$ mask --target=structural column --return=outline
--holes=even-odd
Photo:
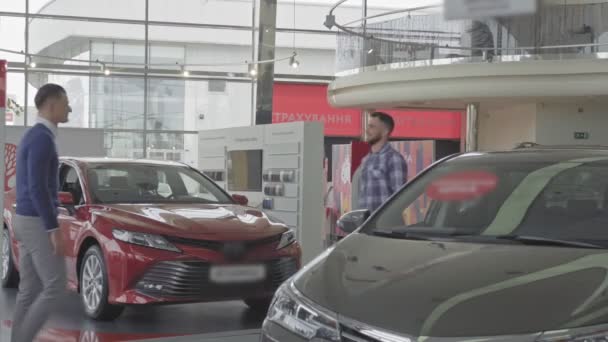
[[[466,116],[466,122],[464,148],[466,152],[477,151],[478,149],[478,129],[479,121],[478,123],[479,109],[479,104],[477,103],[467,105]]]
[[[368,109],[364,109],[361,113],[361,123],[362,127],[361,132],[361,141],[367,141],[366,131],[369,121],[370,114],[374,113],[373,112],[373,111]]]
[[[259,15],[259,25],[258,58],[259,61],[269,61],[275,59],[276,27],[277,0],[260,0]],[[256,96],[256,106],[255,125],[272,124],[272,108],[274,76],[274,63],[262,63],[257,65]]]
[[[362,23],[361,31],[362,35],[362,48],[360,52],[361,64],[360,62],[361,67],[367,67],[369,62],[368,53],[372,45],[372,41],[366,38],[367,36],[367,19],[363,19],[361,23]],[[368,9],[367,0],[362,0],[362,18],[367,18],[368,13]]]

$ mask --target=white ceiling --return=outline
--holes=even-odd
[[[410,8],[429,5],[441,4],[446,0],[367,0],[369,8],[380,8],[397,9]],[[543,0],[544,3],[549,4],[558,4],[562,5],[565,2],[569,4],[594,3],[601,2],[605,2],[605,0]],[[43,6],[52,0],[30,0],[30,11],[34,13],[38,12]],[[296,0],[297,3],[306,3],[313,4],[332,5],[338,2],[338,0]],[[349,0],[340,6],[362,7],[363,0]],[[222,0],[201,0],[202,4],[209,1],[224,1]],[[293,0],[277,0],[280,2],[293,2]],[[238,0],[247,2],[252,0]],[[143,2],[143,0],[136,0]]]
[[[370,7],[399,8],[407,8],[441,3],[445,0],[367,0],[369,8]],[[51,0],[30,0],[30,10],[35,13]],[[304,3],[332,5],[338,2],[338,0],[296,0],[297,3]],[[361,7],[363,0],[348,0],[341,6],[352,6]],[[279,0],[279,2],[289,2],[293,3],[293,0]],[[202,4],[209,1],[219,1],[217,0],[201,0]],[[246,2],[251,0],[242,0]],[[577,0],[569,0],[573,2]],[[143,2],[143,0],[136,0]]]
[[[441,4],[444,0],[367,0],[368,7],[385,8],[394,8],[396,9],[409,8],[429,5],[436,4]],[[338,0],[295,0],[299,3],[321,4],[328,5],[332,5],[338,2]],[[348,6],[361,7],[364,0],[347,0],[342,6]]]
[[[373,8],[381,8],[398,9],[415,7],[441,3],[445,0],[368,0],[368,7]],[[30,10],[32,13],[36,13],[45,5],[53,0],[30,0]],[[320,4],[325,5],[332,5],[338,2],[338,0],[296,0],[297,3]],[[363,0],[348,0],[341,6],[362,7]],[[202,4],[203,4],[209,1],[225,1],[223,0],[200,0]],[[293,0],[279,0],[279,2],[288,2],[293,3]],[[136,0],[138,2],[143,4],[144,0]],[[240,0],[239,1],[249,2],[252,0]],[[84,3],[91,0],[85,0]],[[135,0],[129,0],[134,2]]]

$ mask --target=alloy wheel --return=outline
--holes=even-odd
[[[9,236],[6,230],[4,230],[2,234],[1,258],[2,272],[2,280],[5,280],[8,276],[9,267],[10,259],[10,247],[9,242],[10,244]]]
[[[87,309],[94,312],[100,306],[103,290],[103,272],[100,259],[95,255],[91,255],[86,259],[82,276],[82,295]]]

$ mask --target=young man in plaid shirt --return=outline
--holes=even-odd
[[[366,132],[368,142],[371,146],[371,151],[363,160],[361,166],[361,177],[359,185],[359,208],[374,211],[379,207],[407,181],[407,177],[408,171],[406,162],[402,155],[391,146],[388,142],[395,125],[391,116],[385,113],[379,112],[374,112],[370,117]]]

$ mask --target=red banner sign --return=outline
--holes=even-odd
[[[273,114],[273,123],[280,123],[302,121],[320,121],[324,123],[325,136],[337,136],[356,137],[360,135],[361,129],[361,115],[359,110],[355,109],[346,109],[334,108],[330,106],[327,100],[327,85],[290,84],[284,83],[277,83],[274,85]]]
[[[275,83],[274,88],[273,113],[273,123],[279,123],[299,121],[320,121],[324,123],[326,136],[360,137],[362,132],[361,109],[343,109],[331,107],[327,99],[327,85]],[[462,113],[457,111],[423,110],[381,110],[388,113],[394,118],[396,125],[393,136],[397,138],[414,139],[436,139],[459,140],[461,136]]]

